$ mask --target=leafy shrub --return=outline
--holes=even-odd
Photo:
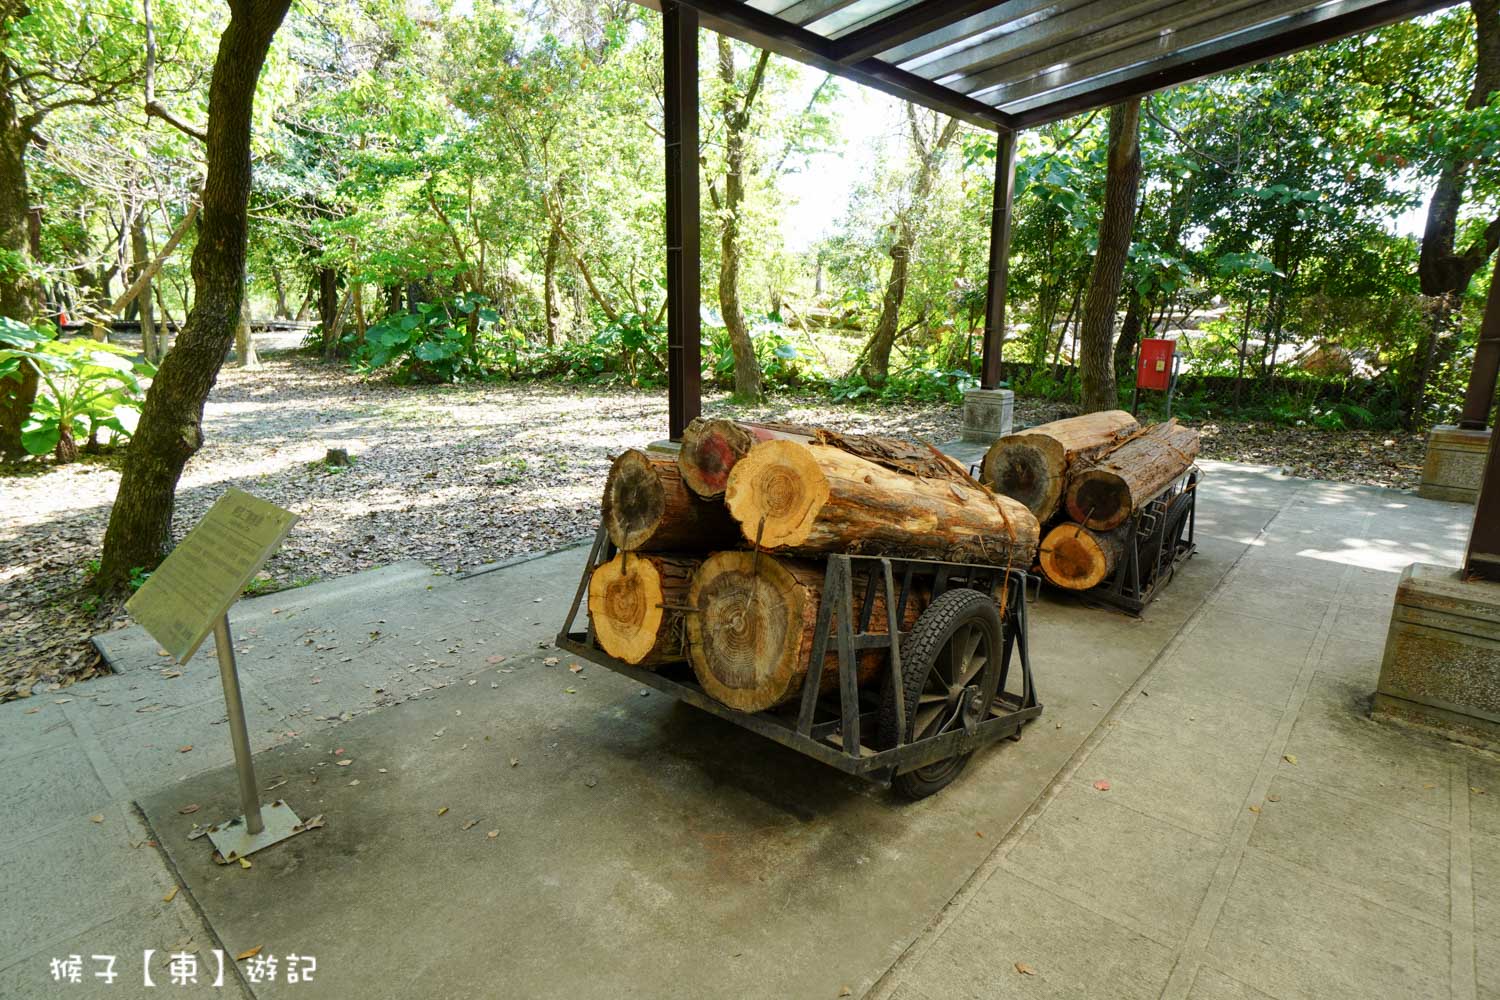
[[[460,295],[448,302],[418,303],[415,312],[392,313],[368,328],[362,342],[354,331],[345,335],[342,341],[351,348],[351,360],[357,369],[368,372],[394,365],[397,382],[453,382],[465,375],[478,375],[484,372],[478,361],[479,339],[492,334],[500,319],[486,297]]]
[[[9,319],[0,319],[0,342],[12,346],[0,347],[0,380],[15,377],[24,365],[36,371],[40,383],[38,394],[22,433],[22,444],[32,456],[53,453],[60,464],[77,460],[80,439],[94,445],[127,439],[136,427],[144,397],[143,379],[152,376],[156,369],[126,348],[85,338],[54,340],[44,332]]]

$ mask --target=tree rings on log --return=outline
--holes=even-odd
[[[1171,420],[1143,430],[1100,458],[1096,464],[1072,474],[1066,496],[1066,509],[1071,519],[1097,531],[1107,531],[1121,524],[1169,486],[1192,466],[1200,447],[1199,432]]]
[[[1071,469],[1100,455],[1139,430],[1138,422],[1126,411],[1115,410],[1091,413],[1043,424],[1000,438],[987,451],[981,466],[981,481],[995,490],[1024,504],[1043,522],[1051,519],[1061,501]]]
[[[1052,529],[1042,541],[1039,551],[1039,563],[1046,579],[1060,588],[1078,591],[1091,589],[1107,580],[1123,558],[1128,524],[1107,532],[1097,532],[1076,523],[1065,522]]]
[[[724,551],[709,556],[694,575],[688,595],[687,631],[689,660],[704,692],[729,707],[746,712],[761,711],[788,703],[800,694],[811,659],[818,611],[822,596],[824,569],[818,564],[744,551]],[[861,685],[873,682],[889,661],[884,650],[868,649],[855,653],[856,680]],[[836,638],[831,632],[824,659],[819,691],[835,690],[840,677]],[[877,595],[872,605],[869,632],[886,633],[888,618],[883,595]],[[910,593],[902,628],[909,628],[929,601],[925,592]],[[856,595],[864,593],[864,579],[856,578],[853,589]]]
[[[685,659],[683,613],[691,580],[700,560],[680,557],[642,554],[626,551],[595,569],[589,584],[588,609],[597,640],[607,654],[634,665],[652,665]]]
[[[637,551],[704,551],[738,542],[739,531],[722,504],[704,501],[685,488],[674,457],[654,456],[638,450],[628,450],[614,461],[606,481],[601,517],[611,540],[618,549]]]

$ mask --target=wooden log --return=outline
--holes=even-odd
[[[1199,451],[1200,442],[1198,430],[1178,425],[1175,419],[1146,428],[1102,456],[1094,464],[1071,474],[1066,495],[1066,509],[1071,519],[1097,531],[1107,531],[1121,524],[1191,467]]]
[[[981,466],[981,482],[1001,493],[1025,504],[1041,522],[1046,523],[1056,511],[1064,493],[1070,468],[1093,460],[1139,430],[1137,420],[1124,410],[1112,410],[1092,413],[1047,423],[1000,438],[988,449]]]
[[[686,615],[690,664],[705,692],[729,707],[746,712],[766,710],[793,701],[801,691],[810,662],[824,579],[823,566],[812,562],[778,558],[766,553],[723,551],[707,557],[692,578],[687,601],[693,611]],[[857,653],[857,674],[860,684],[876,682],[888,666],[887,651],[872,649]],[[835,629],[831,629],[819,690],[828,692],[838,686],[838,660]],[[887,613],[882,591],[874,602],[869,632],[887,632]],[[928,602],[922,593],[910,596],[902,628],[909,628]],[[856,578],[854,592],[857,608],[864,592],[864,581]]]
[[[686,659],[683,609],[686,605],[691,579],[702,560],[686,557],[624,552],[595,570],[589,584],[588,609],[597,640],[606,653],[629,664],[649,666]]]
[[[1044,576],[1056,586],[1075,591],[1087,590],[1107,580],[1124,558],[1129,526],[1122,525],[1108,532],[1097,532],[1073,522],[1063,522],[1052,529],[1043,540],[1039,549],[1039,562]]]
[[[696,418],[685,430],[678,456],[678,466],[683,480],[690,490],[707,499],[723,497],[731,470],[757,443],[773,440],[788,440],[805,444],[820,443],[857,455],[891,470],[924,477],[969,481],[970,477],[964,467],[929,443],[897,437],[841,433],[830,430],[786,423],[737,422],[732,420]]]
[[[1040,525],[1022,504],[989,491],[973,481],[935,480],[901,474],[828,445],[804,445],[787,440],[758,443],[731,471],[724,501],[748,540],[765,548],[801,554],[849,552],[973,562],[1002,566],[1030,567],[1037,546]]]
[[[614,461],[606,481],[601,516],[612,542],[621,550],[701,552],[739,543],[739,530],[721,503],[706,502],[684,487],[674,458],[629,449]]]

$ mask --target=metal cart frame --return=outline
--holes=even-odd
[[[1034,576],[1011,568],[953,562],[847,554],[829,554],[808,669],[794,712],[772,710],[750,713],[736,711],[711,698],[691,676],[683,680],[628,664],[608,655],[598,645],[590,622],[583,631],[572,631],[595,569],[614,556],[614,548],[602,526],[591,548],[585,569],[556,643],[559,647],[842,771],[886,784],[895,776],[969,751],[1004,738],[1018,739],[1022,724],[1040,715],[1029,656],[1026,599]],[[930,589],[933,600],[949,589],[967,587],[1000,597],[1002,638],[997,692],[986,717],[970,724],[966,711],[964,728],[912,741],[906,727],[901,649],[908,632],[899,630],[915,583]],[[869,744],[880,712],[880,688],[858,688],[856,654],[867,649],[888,650],[889,678],[894,695],[898,737],[895,747],[878,748]],[[824,695],[820,691],[829,646],[837,651],[838,687]],[[886,632],[868,631],[877,598],[884,591]],[[1007,693],[1014,658],[1020,670],[1020,693]],[[979,697],[976,684],[963,697]]]
[[[1075,593],[1085,601],[1117,608],[1137,617],[1172,578],[1178,566],[1195,553],[1196,501],[1200,470],[1193,466],[1131,517],[1124,558],[1108,579],[1090,590]]]

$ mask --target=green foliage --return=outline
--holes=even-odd
[[[362,341],[355,332],[347,333],[344,338],[356,370],[370,372],[390,366],[396,382],[452,382],[466,376],[482,376],[486,370],[478,358],[480,340],[494,340],[499,317],[484,296],[458,296],[448,302],[419,304],[415,312],[391,314],[368,328]]]
[[[0,324],[0,341],[18,345],[0,348],[0,379],[13,377],[25,365],[36,371],[41,385],[29,419],[22,430],[22,444],[31,455],[54,453],[60,463],[74,459],[78,440],[104,444],[127,438],[135,429],[144,397],[143,379],[154,374],[155,369],[143,361],[137,361],[129,349],[84,338],[53,340],[34,328],[28,332],[12,320]]]

